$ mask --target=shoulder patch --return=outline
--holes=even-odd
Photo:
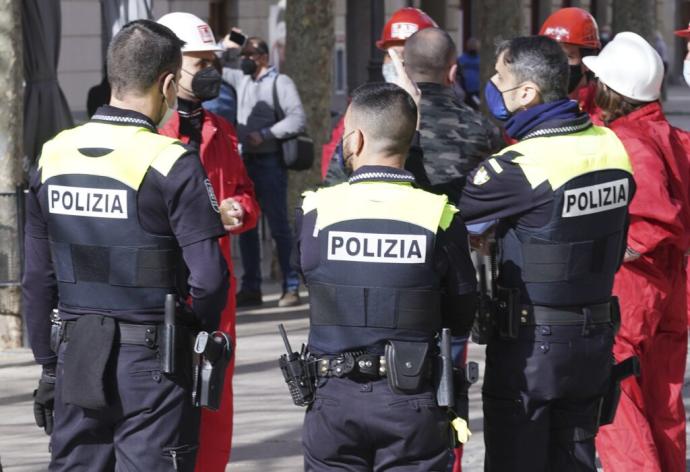
[[[480,186],[488,182],[491,178],[488,172],[484,166],[481,166],[477,171],[474,176],[473,179],[473,184],[476,185]]]
[[[213,188],[208,178],[207,177],[204,181],[205,186],[208,194],[211,205],[211,206],[216,213],[220,213],[219,205]]]

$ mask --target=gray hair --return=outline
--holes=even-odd
[[[555,101],[567,97],[567,87],[569,75],[568,59],[558,42],[546,36],[526,36],[501,42],[497,47],[496,54],[498,58],[503,53],[503,60],[518,82],[514,85],[527,81],[533,82],[539,89],[541,98],[544,103]]]

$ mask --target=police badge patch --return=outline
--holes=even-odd
[[[473,184],[476,185],[482,185],[489,181],[490,180],[490,176],[485,167],[484,168],[483,166],[479,168],[474,176],[473,180]]]
[[[209,180],[210,179],[206,179],[205,178],[204,183],[206,187],[210,202],[212,207],[215,212],[220,213],[220,211],[218,203],[212,186]]]

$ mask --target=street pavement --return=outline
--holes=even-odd
[[[277,308],[277,286],[271,283],[272,293],[265,297],[267,301],[262,308],[239,311],[237,327],[237,363],[234,382],[235,392],[235,427],[231,460],[226,471],[277,472],[294,472],[302,470],[301,442],[301,424],[304,410],[293,405],[276,360],[285,350],[277,328],[278,323],[284,323],[294,350],[298,350],[302,343],[306,341],[308,322],[307,304],[287,309]],[[0,458],[4,472],[39,472],[47,470],[48,455],[48,438],[33,422],[31,394],[39,377],[39,370],[34,364],[29,349],[0,352]],[[465,449],[462,469],[466,472],[481,472],[483,468],[483,445],[480,380],[470,391],[470,427],[473,434]],[[478,362],[483,375],[484,346],[470,344],[469,359]],[[686,370],[684,395],[687,410],[690,397],[690,370]]]
[[[304,410],[293,405],[277,364],[277,358],[285,351],[277,329],[278,322],[285,325],[294,351],[306,340],[308,321],[307,304],[287,309],[277,308],[278,290],[277,284],[266,284],[266,303],[260,308],[238,312],[235,386],[235,426],[231,461],[225,471],[280,472],[293,472],[302,470],[301,446],[301,424]],[[0,462],[5,472],[40,472],[46,470],[49,457],[47,436],[35,426],[32,411],[32,393],[40,373],[28,349],[0,352]],[[483,443],[480,380],[470,391],[470,425],[473,435],[465,450],[463,468],[464,472],[479,472],[483,470]],[[677,126],[690,131],[690,88],[676,86],[669,88],[666,108],[669,119]],[[471,344],[468,359],[478,362],[483,373],[484,347]],[[687,410],[690,397],[690,372],[686,370],[684,396]]]

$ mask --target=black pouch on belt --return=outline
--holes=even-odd
[[[520,322],[520,291],[517,289],[497,287],[494,305],[496,316],[496,326],[499,336],[504,339],[515,339],[518,337]]]
[[[429,344],[425,342],[414,342],[396,341],[390,340],[386,346],[385,351],[385,358],[388,371],[387,374],[388,383],[392,391],[399,394],[410,394],[419,393],[422,388],[424,379],[428,379],[428,367],[427,356],[429,348]]]
[[[107,405],[104,383],[105,370],[113,348],[116,330],[116,321],[109,317],[94,315],[82,315],[69,332],[69,337],[64,358],[63,391],[63,402],[83,408],[97,410],[104,409]]]

